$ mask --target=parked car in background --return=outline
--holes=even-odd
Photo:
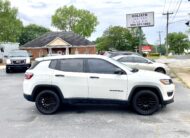
[[[165,105],[173,102],[175,87],[170,77],[166,75],[159,73],[149,71],[139,70],[134,70],[112,59],[105,56],[95,55],[67,55],[63,56],[56,56],[40,58],[36,59],[36,60],[30,69],[26,70],[25,77],[23,84],[24,96],[29,101],[35,102],[37,108],[41,113],[46,114],[51,114],[56,112],[59,108],[62,103],[68,103],[72,104],[81,103],[96,103],[127,104],[131,105],[137,113],[144,115],[152,114],[158,110],[161,105]]]
[[[6,73],[9,73],[16,69],[19,70],[28,70],[26,69],[30,68],[31,64],[31,61],[30,56],[27,51],[23,50],[15,50],[10,52],[9,52],[8,56],[5,56],[6,60]]]
[[[168,74],[169,73],[169,69],[165,64],[161,63],[154,62],[153,60],[148,59],[141,56],[133,55],[120,55],[112,58],[114,59],[128,66],[128,67],[140,69],[154,71],[159,72],[164,74]]]
[[[135,55],[142,56],[138,53],[127,51],[106,51],[103,55],[111,58],[119,55]]]
[[[5,42],[4,43],[0,43],[0,62],[1,60],[0,64],[2,61],[4,64],[5,60],[4,56],[8,56],[8,53],[12,51],[13,50],[18,50],[19,48],[19,43]]]

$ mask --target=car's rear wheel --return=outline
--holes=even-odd
[[[153,92],[149,90],[142,90],[140,91],[134,95],[132,102],[133,108],[136,112],[142,115],[150,115],[157,111],[159,108],[159,100],[157,95]]]
[[[166,71],[162,68],[158,68],[154,71],[161,73],[166,74]]]
[[[60,105],[60,100],[58,96],[54,91],[49,90],[45,90],[41,92],[37,95],[37,96],[35,101],[37,109],[39,109],[37,110],[43,114],[52,114],[54,113],[59,109]]]

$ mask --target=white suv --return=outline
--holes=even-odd
[[[35,102],[37,108],[41,113],[46,114],[51,114],[57,111],[61,104],[65,102],[73,104],[74,103],[101,103],[130,104],[137,113],[145,115],[153,114],[156,111],[162,106],[173,102],[174,97],[174,93],[175,87],[170,77],[166,75],[159,73],[149,71],[145,71],[141,70],[131,69],[120,63],[110,58],[104,56],[94,55],[70,55],[66,56],[57,56],[52,57],[38,58],[29,70],[26,71],[25,75],[25,79],[23,85],[24,92],[24,96],[27,100]]]

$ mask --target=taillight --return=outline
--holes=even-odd
[[[33,77],[33,73],[25,73],[25,79],[31,79]]]

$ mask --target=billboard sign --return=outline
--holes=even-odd
[[[152,50],[152,46],[148,45],[143,46],[141,48],[142,52],[151,52]]]
[[[145,27],[154,26],[154,12],[146,12],[142,13],[138,13],[128,14],[126,16],[127,27]]]

